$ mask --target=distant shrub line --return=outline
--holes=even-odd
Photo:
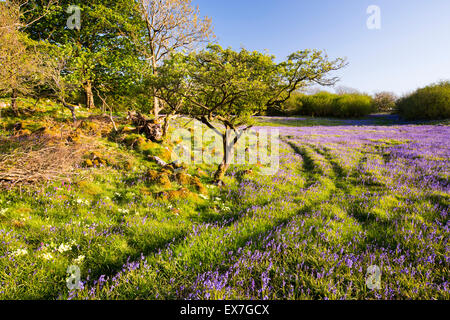
[[[343,94],[335,94],[327,92],[321,92],[313,95],[309,95],[297,93],[292,96],[284,105],[282,111],[269,110],[268,115],[299,115],[319,117],[355,118],[365,116],[375,111],[372,97],[368,95],[355,93]]]
[[[357,93],[349,93],[337,94],[326,92],[321,92],[311,95],[299,93],[294,93],[290,99],[284,103],[281,110],[277,109],[268,109],[266,115],[273,116],[291,116],[298,115],[320,117],[353,118],[363,117],[376,112],[393,112],[397,113],[407,120],[437,120],[450,118],[450,81],[443,81],[438,83],[421,88],[410,94],[398,99],[393,93],[387,92],[381,92],[374,95],[373,97],[367,94]]]
[[[450,81],[446,81],[431,85],[417,90],[413,93],[398,100],[397,103],[397,109],[399,114],[403,117],[409,120],[431,120],[446,119],[450,118]]]

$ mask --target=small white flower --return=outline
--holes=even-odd
[[[28,254],[28,253],[27,249],[17,249],[17,250],[11,253],[11,255],[16,256],[23,256],[27,254]]]
[[[53,255],[52,254],[47,252],[47,253],[42,254],[42,258],[46,260],[50,260],[53,259]]]
[[[58,250],[57,248],[58,252],[63,253],[67,251],[71,250],[72,246],[71,245],[62,243],[58,248]]]
[[[118,211],[119,213],[128,214],[129,212],[129,210],[127,209],[123,209],[119,208]]]
[[[89,205],[89,201],[84,199],[78,199],[76,200],[77,204],[82,204]]]
[[[82,264],[85,258],[85,256],[83,255],[78,256],[75,260],[74,258],[74,263],[78,265]]]
[[[199,194],[199,197],[203,199],[207,200],[210,199],[206,196],[202,194]]]

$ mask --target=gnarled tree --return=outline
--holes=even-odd
[[[344,67],[346,63],[344,59],[329,60],[327,56],[320,51],[314,50],[305,50],[296,52],[289,56],[287,60],[278,64],[274,62],[274,57],[257,52],[250,52],[244,49],[239,52],[228,49],[224,49],[217,45],[210,45],[207,49],[200,52],[187,55],[181,54],[174,54],[160,69],[160,81],[156,82],[156,86],[161,92],[165,92],[164,96],[176,101],[181,101],[189,112],[191,116],[203,123],[222,137],[223,143],[223,159],[214,175],[217,182],[222,180],[230,164],[230,152],[244,132],[252,127],[253,116],[263,111],[269,106],[281,106],[291,95],[296,90],[314,83],[322,85],[334,85],[339,78],[333,77],[327,77],[330,72]]]

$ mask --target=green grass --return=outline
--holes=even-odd
[[[97,138],[104,151],[108,150],[131,161],[130,167],[106,166],[76,169],[78,174],[68,183],[55,182],[0,191],[0,299],[7,299],[338,299],[450,299],[448,290],[443,287],[449,273],[446,222],[442,208],[448,208],[450,201],[449,194],[415,187],[399,188],[396,181],[387,177],[382,168],[370,164],[387,162],[386,148],[409,143],[405,140],[388,138],[367,140],[364,144],[356,146],[347,145],[345,140],[339,143],[321,143],[318,135],[302,139],[282,135],[280,171],[274,176],[260,176],[256,165],[253,173],[243,173],[249,166],[232,166],[225,180],[227,187],[219,188],[211,184],[214,166],[198,165],[207,174],[201,178],[209,194],[200,196],[192,186],[187,186],[192,193],[186,198],[163,199],[157,195],[166,188],[147,180],[148,169],[159,169],[145,157],[160,148],[145,144],[137,148],[106,136]],[[382,289],[371,291],[365,284],[367,266],[380,265],[383,272]],[[67,267],[75,264],[81,268],[82,290],[69,290],[66,285]],[[338,120],[308,119],[307,125],[338,125]],[[284,126],[289,120],[272,121],[263,125]],[[192,165],[187,172],[195,176],[198,168]],[[10,123],[18,119],[2,118],[1,124]],[[170,190],[184,187],[173,181]],[[7,138],[12,132],[2,129],[1,135]],[[305,122],[292,120],[293,125],[305,126]],[[5,153],[15,149],[13,145],[2,149]],[[69,113],[61,113],[62,120],[69,118]],[[433,254],[434,262],[426,261]]]
[[[279,127],[303,127],[326,126],[332,127],[335,126],[391,126],[412,124],[437,125],[449,125],[449,119],[439,120],[433,120],[409,121],[403,120],[396,115],[386,114],[375,114],[370,116],[354,119],[346,119],[326,117],[311,117],[305,116],[283,117],[258,117],[256,120],[256,126]]]

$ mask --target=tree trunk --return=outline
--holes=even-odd
[[[17,117],[18,114],[17,103],[17,90],[15,89],[12,90],[11,101],[11,108],[14,113]]]
[[[223,145],[224,157],[216,172],[215,171],[214,180],[217,183],[222,182],[223,179],[232,161],[233,149],[239,140],[241,136],[237,134],[231,141],[229,138],[229,131],[230,127],[227,125],[225,125],[226,129],[225,133],[222,138],[223,140]],[[208,120],[207,122],[204,118],[202,122],[208,125]],[[251,127],[247,127],[244,131],[248,130]]]
[[[170,120],[176,115],[176,111],[175,110],[165,115],[164,119],[163,130],[163,139],[165,139],[168,133],[170,126]]]
[[[156,97],[156,93],[154,93],[154,111],[153,109],[154,119],[157,123],[159,119],[160,103],[159,98]]]
[[[155,122],[159,122],[160,102],[159,98],[157,96],[157,91],[154,87],[153,90],[153,94],[154,100],[153,113]],[[152,62],[152,72],[154,76],[158,76],[157,67],[156,57],[154,56],[153,55],[151,60]]]
[[[85,89],[86,105],[87,109],[91,109],[95,108],[94,97],[92,89],[92,84],[91,80],[87,80],[89,81],[86,81],[84,89]]]
[[[217,184],[218,183],[222,181],[230,165],[228,142],[228,126],[226,126],[226,130],[225,133],[222,138],[223,140],[223,147],[224,157],[222,161],[214,175],[214,180]]]
[[[71,112],[73,122],[76,122],[75,107],[72,105],[68,104],[65,100],[66,99],[60,99],[60,100],[64,107],[70,110]]]
[[[216,172],[215,171],[214,180],[215,182],[219,182],[222,181],[229,167],[229,163],[227,163],[225,158],[219,166]]]

